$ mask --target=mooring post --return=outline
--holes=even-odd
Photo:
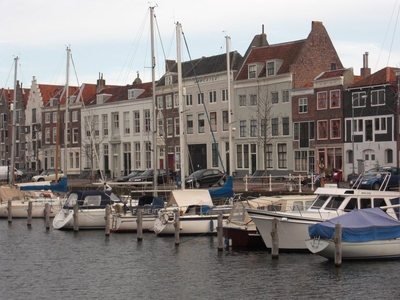
[[[12,223],[12,200],[10,197],[8,200],[8,223]]]
[[[137,225],[137,241],[142,241],[143,237],[143,229],[142,225],[143,215],[143,211],[142,209],[138,209],[137,212],[137,221],[136,219]]]
[[[106,205],[105,214],[105,235],[108,236],[110,235],[110,226],[111,212],[111,208],[109,204]]]
[[[32,223],[32,212],[33,208],[32,205],[33,205],[32,201],[28,201],[27,221],[27,226],[30,227],[31,227]]]
[[[223,227],[222,229],[223,223],[223,215],[221,214],[219,214],[218,217],[217,231],[218,241],[218,251],[223,251]]]
[[[334,257],[335,265],[336,267],[340,267],[342,263],[342,227],[339,223],[335,225],[334,239],[335,247],[335,253]]]
[[[180,227],[180,211],[178,208],[175,212],[174,224],[175,230],[175,245],[179,245],[179,241]]]
[[[50,227],[50,205],[49,203],[45,203],[45,208],[44,212],[45,216],[45,225],[46,229],[49,229]]]
[[[272,238],[272,247],[271,251],[272,259],[278,259],[279,257],[279,245],[278,226],[278,219],[274,218],[273,220],[271,236]]]
[[[79,220],[78,213],[79,209],[78,204],[75,204],[73,208],[73,210],[74,216],[73,214],[74,223],[73,230],[76,232],[80,231],[79,230]]]

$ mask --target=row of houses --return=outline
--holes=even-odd
[[[85,170],[105,170],[112,177],[123,175],[134,169],[165,168],[175,170],[180,169],[181,159],[185,159],[186,174],[200,168],[216,168],[241,177],[261,169],[272,175],[305,174],[315,171],[316,161],[324,159],[328,174],[336,169],[342,169],[345,176],[361,172],[374,166],[399,165],[399,123],[398,114],[400,69],[387,67],[372,74],[368,65],[368,53],[363,54],[363,67],[358,75],[354,75],[353,69],[344,67],[322,22],[313,21],[309,35],[305,39],[270,45],[264,32],[255,36],[244,55],[234,51],[210,57],[203,57],[182,63],[183,100],[179,98],[177,64],[174,60],[167,60],[165,74],[155,82],[143,83],[138,76],[133,83],[125,86],[107,85],[101,73],[96,84],[84,84],[78,88],[40,84],[34,76],[30,89],[17,86],[16,123],[12,121],[14,91],[2,89],[0,101],[1,126],[0,157],[2,165],[10,164],[12,135],[15,131],[15,164],[17,168],[33,170],[59,168],[76,175]],[[183,157],[179,156],[183,146],[187,154]]]

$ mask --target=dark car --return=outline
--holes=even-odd
[[[131,171],[128,175],[120,177],[114,180],[117,182],[126,182],[130,181],[130,179],[137,176],[142,174],[145,171],[143,170],[135,170]]]
[[[190,175],[185,179],[185,186],[189,188],[199,188],[202,186],[212,186],[216,184],[220,186],[224,185],[226,178],[225,179],[225,174],[220,171],[216,169],[201,169],[196,171]]]
[[[172,183],[173,178],[172,173],[173,172],[169,171],[169,175],[165,169],[157,169],[157,183],[160,184],[165,184]],[[153,182],[154,175],[154,171],[153,169],[149,169],[145,171],[140,175],[136,176],[130,179],[129,181],[134,182]]]
[[[351,188],[378,190],[381,188],[382,184],[385,186],[387,181],[387,185],[386,190],[393,188],[399,188],[400,173],[400,169],[396,167],[379,167],[375,168],[369,170],[363,174],[358,178],[351,180],[349,184]]]

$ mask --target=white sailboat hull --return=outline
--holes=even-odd
[[[50,217],[54,217],[62,208],[62,202],[58,199],[45,199],[41,200],[30,200],[32,203],[32,218],[41,218],[45,217],[45,207],[46,203],[50,203]],[[24,201],[24,202],[17,200],[12,200],[11,216],[14,218],[28,218],[28,205],[29,201]],[[0,203],[0,218],[8,218],[8,203]]]
[[[368,260],[391,259],[400,259],[400,239],[391,239],[387,240],[377,240],[365,242],[341,242],[342,256],[342,260]],[[326,258],[330,260],[334,260],[335,250],[335,245],[333,241],[327,240],[320,240],[308,239],[305,243],[309,250],[314,253]]]
[[[122,215],[118,214],[113,216],[111,229],[109,229],[113,232],[136,232],[137,230],[137,216],[129,215]],[[154,222],[156,218],[156,215],[143,215],[142,218],[142,230],[145,231],[151,231],[152,227],[154,226]]]
[[[106,222],[105,219],[105,209],[79,209],[78,214],[78,221],[79,229],[105,229]],[[53,218],[53,227],[56,229],[73,229],[75,224],[74,215],[74,210],[63,209]]]

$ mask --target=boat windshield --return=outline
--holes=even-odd
[[[310,208],[313,209],[321,209],[322,207],[329,198],[329,196],[327,195],[319,195],[314,201]]]
[[[71,193],[68,198],[65,204],[65,207],[69,207],[73,208],[75,204],[76,204],[78,199],[78,195],[75,193]]]
[[[326,205],[324,208],[324,209],[329,210],[337,210],[343,202],[345,199],[344,197],[340,196],[333,196],[330,200]]]

